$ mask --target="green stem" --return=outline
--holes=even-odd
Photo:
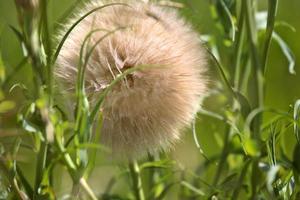
[[[267,65],[266,67],[267,61],[267,59],[269,52],[271,41],[274,29],[275,20],[278,3],[278,0],[268,0],[268,14],[266,32],[264,46],[262,57],[262,65],[264,73],[265,75],[267,67]]]
[[[243,184],[243,181],[246,176],[247,172],[250,162],[250,160],[246,161],[246,162],[241,172],[239,177],[237,186],[233,192],[231,199],[231,200],[235,200],[238,199],[238,196]]]
[[[229,153],[229,144],[230,132],[231,130],[227,124],[224,139],[224,145],[222,151],[221,157],[219,161],[217,171],[213,181],[213,185],[216,186],[218,183],[221,176],[223,170],[226,163],[226,160]]]
[[[13,78],[17,75],[15,74],[18,73],[25,65],[28,61],[28,57],[24,57],[20,62],[12,71],[6,78],[2,85],[3,85],[4,88],[6,88],[11,80]]]
[[[254,20],[255,20],[252,12],[253,8],[250,0],[244,0],[243,5],[244,7],[245,5],[246,17],[246,22],[248,33],[248,37],[252,59],[252,63],[254,66],[255,73],[254,78],[254,85],[256,92],[255,91],[254,103],[253,107],[256,108],[263,108],[264,90],[264,80],[258,52],[257,38],[255,24]],[[252,128],[252,136],[255,140],[260,138],[260,125],[262,120],[262,116],[261,115],[257,115],[256,119],[254,121]]]
[[[79,182],[81,186],[88,195],[92,200],[96,200],[98,199],[88,184],[84,178],[80,178]]]
[[[46,53],[47,56],[46,56],[45,60],[47,60],[46,67],[46,79],[49,105],[50,108],[52,105],[53,97],[52,92],[53,94],[53,66],[51,62],[51,52],[52,46],[51,39],[49,31],[48,17],[47,4],[47,0],[41,0],[40,2],[41,10],[41,14],[40,12],[41,18],[39,27],[40,25],[40,31],[38,32],[42,33],[44,46]]]
[[[44,170],[46,167],[47,152],[48,148],[48,144],[45,142],[43,142],[41,146],[38,154],[38,158],[36,168],[35,186],[34,187],[35,194],[34,195],[34,199],[39,199],[39,195],[38,193],[40,186],[41,183],[43,178]]]
[[[134,160],[129,163],[129,167],[130,173],[132,179],[133,187],[135,198],[137,200],[145,200],[145,197],[142,185],[142,183],[140,171],[137,161]]]
[[[243,47],[243,42],[245,33],[244,28],[244,12],[245,14],[244,8],[245,7],[241,6],[240,10],[238,26],[237,30],[237,41],[235,47],[235,51],[234,56],[236,57],[234,60],[235,71],[234,76],[234,87],[236,91],[239,91],[240,86],[241,68],[241,58]]]
[[[257,36],[257,32],[254,14],[253,11],[254,10],[253,5],[253,1],[248,0],[244,0],[243,6],[245,6],[246,16],[246,22],[248,33],[248,37],[250,49],[252,57],[252,63],[254,66],[254,86],[255,90],[254,95],[254,108],[258,109],[264,107],[264,86],[263,67],[261,63],[258,51]],[[251,184],[252,188],[251,195],[251,199],[255,199],[257,195],[257,188],[260,179],[259,174],[258,160],[256,158],[252,164]],[[251,137],[260,143],[261,139],[260,130],[262,122],[262,114],[258,114],[254,120],[251,126]]]
[[[1,155],[0,158],[0,169],[2,173],[1,174],[5,175],[10,184],[12,189],[14,192],[14,194],[19,198],[17,199],[24,200],[29,199],[23,191],[21,191],[19,187],[17,182],[18,182],[15,176],[7,166],[5,158],[4,159]]]
[[[240,62],[242,51],[243,46],[244,30],[244,16],[245,10],[243,6],[241,6],[240,11],[238,26],[237,41],[235,47],[235,51],[234,56],[236,56],[234,63],[233,63],[235,67],[234,82],[234,88],[235,90],[234,92],[232,88],[229,83],[230,82],[226,83],[228,87],[229,85],[230,87],[234,98],[237,99],[235,91],[239,91],[238,90],[239,88],[239,79],[241,71],[241,67]],[[224,145],[222,150],[221,159],[220,159],[216,174],[214,178],[213,185],[217,185],[223,171],[224,167],[226,163],[226,160],[230,150],[229,145],[230,140],[230,136],[233,130],[232,128],[227,126],[224,138]],[[238,105],[236,101],[234,101],[232,106],[234,111],[235,110],[236,110]],[[223,72],[222,76],[225,77],[225,75]]]

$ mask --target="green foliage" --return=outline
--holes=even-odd
[[[214,84],[190,131],[194,141],[193,146],[199,155],[193,170],[165,152],[155,155],[150,155],[142,161],[130,161],[128,165],[113,163],[108,167],[118,169],[104,187],[106,176],[101,176],[95,172],[98,168],[107,165],[105,157],[111,152],[99,143],[102,116],[100,110],[104,98],[115,84],[129,74],[146,66],[139,66],[134,69],[129,69],[115,79],[100,95],[94,107],[89,103],[84,84],[84,75],[88,60],[96,46],[106,37],[128,27],[120,27],[114,30],[91,30],[85,39],[80,52],[76,90],[76,107],[73,120],[66,111],[64,104],[55,96],[53,72],[54,63],[64,42],[75,26],[87,16],[108,6],[129,6],[122,3],[114,3],[99,7],[88,12],[72,25],[52,53],[53,45],[51,39],[54,25],[50,23],[49,2],[45,0],[39,0],[39,7],[26,6],[20,1],[15,1],[17,26],[8,25],[11,35],[15,35],[23,53],[22,60],[12,69],[8,67],[14,64],[0,60],[0,199],[93,199],[116,200],[135,199],[139,200],[152,199],[292,199],[300,199],[300,95],[284,109],[266,104],[267,85],[272,85],[268,78],[274,70],[268,61],[277,58],[271,57],[272,41],[277,42],[288,62],[288,76],[296,76],[295,55],[275,27],[288,27],[293,31],[293,27],[286,22],[276,21],[278,6],[278,0],[263,1],[268,5],[266,10],[258,11],[258,0],[213,0],[205,2],[209,17],[214,23],[212,31],[201,37],[206,46],[211,68],[215,67],[212,73]],[[194,17],[198,11],[192,4],[198,5],[199,1],[182,0],[181,2],[158,1],[162,6],[181,7],[181,12],[187,16],[192,13],[191,21],[195,21]],[[107,33],[92,46],[89,45],[91,35],[99,31]],[[34,83],[25,82],[18,74],[25,68],[31,72],[27,74]],[[76,1],[62,16],[67,16],[80,1]],[[206,154],[207,145],[214,149],[213,154]],[[61,187],[71,183],[72,187],[69,191]],[[201,139],[205,134],[213,143]],[[212,127],[201,130],[205,125],[214,123]],[[189,157],[188,152],[183,152],[185,157]],[[97,181],[92,182],[92,173]],[[6,50],[1,46],[1,53]]]

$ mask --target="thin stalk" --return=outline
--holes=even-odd
[[[48,3],[47,0],[42,0],[40,1],[41,9],[41,18],[39,26],[40,32],[41,34],[42,32],[42,37],[44,41],[46,53],[47,55],[47,59],[48,63],[49,63],[51,56],[51,48],[52,50],[51,37],[49,31],[48,15],[47,4]]]
[[[213,185],[216,186],[218,183],[221,176],[223,170],[226,163],[226,160],[229,153],[229,141],[231,129],[230,128],[227,124],[226,127],[226,129],[224,137],[224,145],[222,150],[221,157],[219,161],[217,171],[213,181]]]
[[[246,176],[250,162],[250,160],[246,161],[246,162],[240,174],[235,190],[234,190],[232,195],[231,200],[235,200],[238,199],[238,196],[243,184],[243,181]]]
[[[245,6],[246,16],[246,22],[248,33],[248,37],[250,49],[252,57],[252,63],[254,66],[254,74],[255,72],[254,81],[255,90],[254,95],[254,108],[263,108],[264,106],[263,102],[264,98],[264,86],[263,67],[261,63],[258,51],[257,38],[255,18],[253,12],[254,9],[252,4],[253,2],[249,0],[244,0],[243,5]],[[260,177],[259,176],[258,160],[256,159],[252,162],[251,186],[252,190],[251,191],[251,199],[255,199],[257,195],[257,191]],[[261,139],[260,130],[262,122],[262,114],[258,114],[255,118],[251,127],[251,137],[259,143]]]
[[[237,38],[235,46],[235,50],[234,57],[235,55],[235,60],[233,64],[235,67],[234,80],[234,84],[233,88],[227,80],[226,84],[228,88],[229,87],[231,92],[233,96],[236,101],[234,101],[232,106],[233,110],[236,110],[238,106],[237,99],[238,101],[235,91],[238,91],[240,78],[241,68],[240,61],[243,47],[244,31],[244,15],[245,11],[243,6],[241,6],[240,11],[240,17],[238,23],[238,30],[236,38]],[[213,185],[217,185],[218,183],[224,168],[229,152],[229,148],[230,136],[233,130],[232,128],[227,125],[224,137],[224,145],[222,151],[221,158],[219,161],[219,163],[216,174],[213,181]],[[226,77],[224,72],[221,74],[226,81]],[[218,68],[222,69],[222,65]]]
[[[145,200],[145,197],[142,185],[142,183],[140,171],[137,161],[134,160],[129,163],[129,167],[130,173],[132,179],[133,187],[135,198],[137,200]]]
[[[79,182],[81,186],[88,195],[92,200],[96,200],[98,199],[88,184],[84,178],[80,178]]]
[[[6,78],[2,85],[3,85],[4,88],[6,88],[13,77],[17,75],[15,74],[18,73],[25,65],[28,61],[28,57],[24,57],[20,62],[12,71]]]
[[[243,5],[244,7],[245,5],[246,17],[246,22],[248,34],[248,39],[252,58],[251,59],[254,66],[255,73],[254,78],[254,86],[256,91],[255,92],[254,103],[253,107],[256,108],[263,108],[264,90],[264,80],[258,52],[257,39],[255,24],[254,20],[255,20],[252,12],[253,8],[252,7],[252,1],[248,0],[244,0]],[[260,137],[260,126],[262,119],[262,115],[257,115],[257,116],[253,123],[252,130],[252,138],[257,139],[261,138]]]
[[[46,58],[45,58],[47,62],[46,65],[46,75],[48,98],[49,107],[51,107],[53,102],[53,94],[52,96],[53,90],[53,66],[51,63],[51,52],[52,46],[51,39],[49,31],[48,17],[47,4],[48,3],[47,0],[42,0],[40,1],[41,7],[41,14],[40,12],[41,18],[39,28],[42,35],[44,45],[46,53]]]
[[[164,187],[164,183],[158,183],[159,179],[160,173],[156,168],[151,168],[153,169],[149,170],[148,190],[150,194],[148,197],[148,199],[153,199],[159,195],[158,191],[153,191],[154,187],[158,188],[159,187]],[[155,154],[153,155],[149,153],[148,154],[148,161],[150,162],[154,162],[160,160],[160,156],[159,154]]]
[[[41,146],[40,150],[38,154],[38,159],[36,165],[36,172],[35,183],[34,190],[35,194],[34,195],[34,199],[39,199],[39,195],[38,193],[40,186],[41,182],[42,182],[44,170],[46,167],[47,152],[48,148],[48,144],[45,142],[43,142]]]
[[[74,180],[73,183],[71,194],[71,199],[80,199],[78,198],[80,191],[80,186],[77,182],[77,184],[75,184]]]
[[[1,156],[0,157],[0,169],[6,177],[9,182],[10,183],[12,187],[11,187],[14,192],[15,195],[21,200],[25,200],[29,199],[23,191],[21,191],[19,187],[15,176],[11,172],[9,168],[7,167],[5,159]]]
[[[148,191],[152,191],[151,190],[155,184],[156,180],[156,169],[154,168],[151,170],[149,170],[149,176],[148,189],[149,187]],[[153,154],[152,156],[149,152],[148,154],[148,161],[151,162],[155,162],[155,158]],[[151,197],[153,198],[155,195],[154,193]]]
[[[278,0],[268,0],[268,14],[266,32],[264,46],[262,57],[262,66],[264,71],[264,75],[266,73],[267,65],[266,67],[267,61],[267,59],[269,52],[271,41],[274,29],[275,20],[278,3]]]
[[[76,0],[65,12],[61,15],[57,21],[56,25],[55,23],[53,30],[54,29],[55,32],[60,26],[61,28],[61,23],[62,25],[71,14],[71,12],[72,14],[77,7],[78,9],[78,5],[83,1],[81,0]]]
[[[206,49],[207,51],[208,52],[215,63],[216,64],[222,78],[226,86],[229,90],[229,91],[232,95],[234,98],[234,99],[238,100],[238,99],[237,95],[232,86],[228,80],[228,79],[225,73],[224,68],[222,65],[214,55],[209,49]]]
[[[236,39],[235,51],[234,56],[236,57],[234,60],[235,71],[234,76],[234,87],[236,91],[239,91],[240,86],[241,68],[241,58],[243,47],[243,42],[245,33],[244,28],[244,13],[245,13],[243,5],[242,7],[241,5],[239,17],[240,16],[238,24],[238,29]]]

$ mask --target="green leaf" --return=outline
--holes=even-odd
[[[192,130],[194,141],[196,145],[196,146],[199,150],[200,154],[207,160],[209,160],[207,156],[205,154],[202,148],[198,139],[198,137],[196,129],[196,118],[192,123]]]
[[[159,161],[149,162],[144,162],[144,163],[140,165],[140,169],[142,170],[148,168],[169,168],[175,163],[169,160],[157,160]]]
[[[241,111],[241,113],[244,118],[245,120],[251,111],[252,110],[250,104],[248,100],[244,95],[239,92],[236,92],[237,99],[240,105]]]
[[[300,99],[298,100],[297,100],[294,106],[294,117],[293,115],[294,119],[294,133],[299,144],[300,144],[300,137],[299,133],[300,135],[299,125],[300,121],[299,123],[300,115]]]
[[[276,164],[276,126],[275,128],[273,124],[271,127],[270,133],[271,131],[270,138],[268,140],[267,146],[268,154],[271,165],[275,166]]]
[[[222,8],[223,8],[226,15],[230,23],[231,29],[231,40],[234,41],[235,41],[235,32],[236,34],[235,22],[234,18],[231,13],[224,1],[225,0],[221,0],[219,1],[220,3]]]
[[[265,34],[265,38],[263,50],[262,57],[262,63],[263,71],[266,71],[267,58],[269,54],[269,51],[272,37],[274,30],[275,19],[277,12],[278,0],[268,0],[268,7],[267,24]]]
[[[91,112],[90,117],[90,122],[93,122],[95,119],[97,115],[100,110],[100,108],[106,96],[115,85],[120,81],[124,79],[127,75],[139,70],[145,69],[149,67],[160,67],[162,66],[154,65],[140,65],[133,68],[130,68],[125,71],[120,75],[115,78],[106,88],[99,96],[95,105]]]
[[[18,153],[20,146],[22,142],[22,139],[18,137],[19,138],[16,138],[13,146],[13,150],[12,152],[13,154],[12,153],[13,157],[16,157]]]
[[[5,113],[11,110],[15,107],[15,102],[11,101],[4,101],[0,102],[0,113]]]
[[[275,27],[277,27],[281,26],[289,29],[293,32],[296,32],[296,28],[292,25],[284,21],[276,21],[275,23]]]
[[[177,184],[178,183],[174,182],[169,184],[168,184],[164,187],[163,191],[161,191],[159,195],[154,199],[156,200],[161,200],[165,199],[165,197],[168,193],[171,188]]]
[[[33,194],[33,190],[30,184],[24,175],[24,174],[18,165],[16,165],[16,169],[18,177],[19,177],[20,181],[22,184],[28,195],[29,194]]]
[[[234,130],[235,131],[236,131],[240,136],[241,132],[237,126],[225,116],[223,116],[217,113],[207,110],[205,110],[201,108],[198,112],[199,113],[213,118],[224,122],[231,126]]]
[[[198,196],[206,196],[205,192],[198,188],[197,188],[193,185],[185,181],[183,181],[182,180],[181,185],[185,187],[194,193]]]
[[[10,28],[17,37],[18,39],[21,43],[25,41],[24,40],[22,33],[13,26],[11,25],[9,25]]]
[[[275,180],[276,180],[276,176],[279,171],[280,167],[279,169],[279,166],[275,165],[277,166],[271,166],[269,171],[268,169],[267,178],[267,187],[270,192],[274,191],[273,190],[273,185],[272,185]]]
[[[260,156],[260,150],[259,145],[256,140],[250,139],[251,138],[247,139],[244,142],[244,147],[246,152],[249,156],[256,157]]]
[[[206,48],[206,50],[209,54],[215,63],[225,84],[226,86],[229,90],[233,97],[233,98],[237,99],[237,95],[232,86],[229,80],[226,75],[225,70],[225,69],[214,54],[210,50]]]
[[[11,92],[17,88],[21,88],[20,89],[27,92],[28,90],[28,89],[24,84],[20,83],[18,83],[14,84],[9,90],[9,93],[13,93]]]
[[[289,73],[292,74],[296,74],[294,67],[295,69],[295,58],[296,60],[295,56],[289,47],[283,39],[275,32],[273,32],[272,38],[277,42],[281,49],[283,53],[287,59],[289,63],[288,70],[289,68]]]

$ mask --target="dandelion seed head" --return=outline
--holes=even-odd
[[[205,95],[207,79],[205,75],[206,65],[204,50],[201,46],[198,34],[173,9],[161,7],[155,4],[130,1],[124,1],[130,6],[118,5],[110,6],[97,11],[87,17],[77,25],[66,40],[57,59],[55,72],[58,80],[66,85],[66,88],[74,88],[76,83],[80,50],[85,38],[92,30],[103,29],[103,31],[95,31],[88,42],[87,49],[91,48],[95,43],[109,31],[125,27],[104,38],[95,48],[88,62],[85,74],[85,88],[92,104],[97,100],[97,96],[115,79],[128,69],[140,66],[146,66],[145,68],[134,71],[113,87],[106,97],[101,110],[103,114],[103,121],[101,133],[102,142],[112,148],[113,152],[118,155],[137,156],[142,155],[148,152],[152,153],[162,149],[168,149],[179,140],[183,129],[188,126],[194,118],[201,103],[201,98]],[[85,8],[80,10],[78,15],[81,16],[92,9],[98,7],[101,3],[88,3]],[[70,24],[79,18],[74,17]],[[113,1],[106,1],[102,4],[108,3]]]

